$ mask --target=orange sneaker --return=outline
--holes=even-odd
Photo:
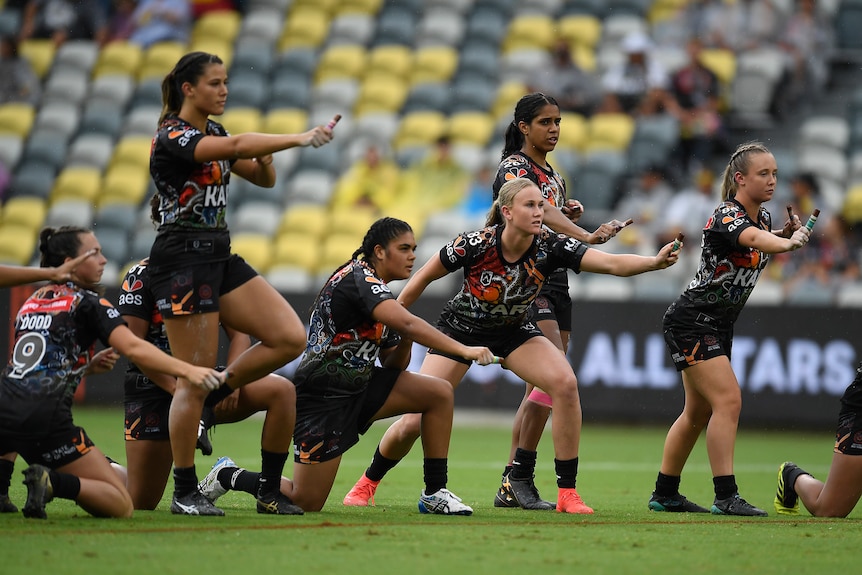
[[[560,488],[558,492],[558,498],[556,508],[557,512],[561,512],[577,514],[593,514],[594,510],[585,504],[577,492],[574,488]]]
[[[362,476],[343,499],[343,505],[348,506],[374,506],[374,497],[379,481],[373,481],[367,478],[364,472]]]

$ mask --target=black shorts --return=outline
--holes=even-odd
[[[125,441],[150,440],[169,440],[169,414],[172,397],[166,393],[161,399],[154,399],[126,401],[124,405],[125,409]]]
[[[472,334],[453,330],[447,326],[438,325],[438,329],[453,339],[467,346],[484,346],[489,348],[494,355],[504,358],[530,339],[534,337],[544,337],[543,332],[532,322],[526,322],[517,328],[491,334],[490,333]],[[430,348],[427,353],[440,355],[467,365],[473,364],[470,360],[438,351]]]
[[[862,455],[862,410],[860,406],[862,402],[862,381],[860,381],[861,372],[857,371],[856,379],[845,391],[841,399],[841,409],[839,415],[834,452],[849,455]]]
[[[365,392],[349,396],[329,397],[317,394],[309,390],[303,390],[303,385],[297,385],[297,413],[294,434],[294,458],[296,463],[309,464],[321,463],[341,456],[359,440],[359,436],[367,431],[373,422],[372,418],[386,402],[402,370],[376,367]]]
[[[536,322],[550,320],[557,323],[561,331],[571,332],[572,328],[572,311],[573,307],[571,298],[569,294],[560,290],[550,289],[546,290],[542,289],[531,305],[531,319]]]
[[[258,274],[244,259],[232,253],[225,261],[191,264],[181,269],[167,270],[158,274],[150,268],[151,289],[160,312],[164,318],[219,311],[219,296],[226,294],[254,278]]]
[[[676,370],[680,372],[686,368],[712,358],[720,356],[731,357],[732,335],[730,331],[723,333],[681,330],[667,327],[664,330],[664,338]]]
[[[40,464],[52,469],[56,469],[72,463],[88,453],[94,445],[84,429],[78,426],[72,425],[52,430],[51,434],[35,439],[16,439],[5,437],[0,437],[0,454],[16,452],[29,464]]]

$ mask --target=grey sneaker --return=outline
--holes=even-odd
[[[768,513],[752,505],[742,498],[737,494],[725,499],[715,499],[711,509],[711,513],[719,515],[750,516],[767,516]]]
[[[25,517],[47,519],[45,505],[53,499],[53,487],[50,480],[49,473],[49,469],[41,465],[33,464],[21,472],[25,478],[23,482],[27,487],[27,498],[22,512]]]
[[[2,493],[0,496],[0,513],[16,513],[19,511],[16,505],[9,499],[8,493]]]
[[[174,493],[170,509],[172,514],[186,515],[209,516],[224,516],[224,511],[218,508],[197,489],[190,494],[182,497],[178,497]]]
[[[658,496],[653,492],[648,504],[648,508],[653,511],[662,512],[681,512],[704,513],[709,513],[710,510],[700,506],[695,503],[690,501],[684,496],[678,493],[673,496],[669,497]]]

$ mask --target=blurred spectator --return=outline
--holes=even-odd
[[[783,23],[781,14],[771,0],[707,0],[699,7],[700,21],[696,24],[701,32],[694,37],[699,37],[707,48],[723,48],[738,53],[761,47],[775,47],[782,31]]]
[[[191,0],[191,6],[193,19],[197,19],[204,14],[208,12],[226,10],[242,10],[244,2],[234,2],[234,0]]]
[[[336,188],[333,199],[334,204],[342,206],[370,206],[380,212],[386,211],[395,200],[399,191],[400,171],[396,163],[389,159],[383,158],[378,147],[372,144],[368,146],[362,159],[356,161],[340,179]]]
[[[186,43],[188,40],[192,17],[191,6],[188,0],[140,0],[133,15],[134,30],[128,40],[145,48],[162,41],[176,41]]]
[[[582,69],[572,60],[570,47],[565,40],[560,39],[554,45],[551,51],[551,62],[549,66],[544,66],[534,70],[527,80],[528,91],[545,93],[554,97],[559,104],[561,111],[574,112],[587,116],[591,115],[599,103],[602,94],[597,90],[598,82],[593,74]]]
[[[399,197],[399,203],[404,202],[414,209],[418,207],[430,211],[437,211],[451,208],[462,202],[467,192],[470,181],[470,176],[453,156],[451,143],[447,135],[438,139],[435,145],[423,159],[409,167],[404,173],[404,188],[410,192],[403,197]]]
[[[622,48],[626,56],[624,61],[608,69],[602,79],[603,98],[601,112],[623,112],[632,113],[638,109],[647,97],[656,98],[656,90],[660,94],[666,91],[669,85],[669,76],[657,59],[650,57],[649,53],[652,43],[644,33],[636,32],[625,37],[622,43]]]
[[[112,9],[110,13],[108,31],[108,42],[124,40],[128,40],[134,31],[135,27],[133,15],[137,6],[136,0],[113,0]]]
[[[684,232],[686,242],[690,245],[700,245],[703,228],[721,201],[715,187],[715,174],[709,169],[701,168],[693,179],[693,185],[680,191],[672,197],[668,204],[664,215],[665,219],[663,231],[659,233],[659,246],[672,241],[679,232]]]
[[[483,164],[475,174],[464,199],[460,205],[461,212],[470,217],[478,217],[487,214],[490,209],[493,195],[492,190],[495,174],[489,165]]]
[[[0,76],[3,80],[0,84],[0,104],[12,102],[25,102],[36,106],[39,102],[41,91],[40,82],[28,60],[20,56],[18,49],[18,40],[12,37],[4,36],[0,38]]]
[[[805,101],[806,97],[819,96],[824,90],[829,79],[829,66],[834,47],[834,37],[832,23],[822,10],[818,10],[816,0],[797,0],[796,9],[787,20],[780,41],[780,46],[788,57],[789,83],[789,103],[794,104]]]
[[[784,278],[783,285],[786,296],[800,290],[814,289],[835,291],[843,285],[857,281],[862,277],[858,254],[859,246],[852,241],[848,224],[840,215],[830,216],[823,222],[822,213],[807,250],[800,250],[802,257],[788,258],[781,267]]]
[[[24,9],[20,39],[39,38],[52,39],[57,47],[68,40],[93,40],[102,45],[108,37],[107,18],[103,5],[97,0],[30,0]]]
[[[659,246],[658,237],[668,228],[663,214],[675,194],[675,190],[668,181],[666,170],[661,165],[653,165],[643,170],[630,188],[626,189],[613,211],[620,220],[631,218],[635,223],[620,231],[617,237],[622,244],[636,247],[639,253],[654,253]]]
[[[820,193],[819,185],[815,175],[810,172],[801,172],[793,176],[789,183],[791,195],[790,201],[794,212],[802,221],[803,225],[807,220],[808,216],[816,209],[821,209],[821,217],[825,220],[832,216],[826,208],[826,203]]]
[[[720,111],[720,93],[721,87],[717,76],[701,62],[702,42],[696,38],[690,38],[687,44],[688,63],[674,73],[671,83],[674,100],[678,105],[673,109],[681,124],[680,159],[685,174],[693,174],[699,167],[708,165],[711,158],[724,138],[724,123]]]

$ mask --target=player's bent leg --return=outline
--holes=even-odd
[[[71,463],[56,469],[58,473],[76,476],[80,479],[80,491],[74,499],[79,506],[92,515],[99,517],[109,517],[124,518],[131,517],[133,510],[133,502],[129,493],[105,456],[98,448],[92,447],[89,452]],[[55,496],[61,495],[57,490],[58,486],[54,486]]]
[[[828,475],[824,483],[809,475],[800,475],[796,481],[794,487],[801,501],[812,515],[819,517],[846,517],[854,508],[862,495],[862,456],[839,453],[834,453],[832,462]]]
[[[169,440],[148,440],[126,441],[125,447],[126,455],[126,484],[135,509],[146,510],[155,510],[162,498],[170,475],[173,461],[171,447]]]
[[[332,489],[339,465],[342,457],[337,458],[316,464],[305,464],[295,463],[293,470],[292,492],[285,494],[297,505],[307,512],[316,512],[322,509]],[[281,489],[285,488],[284,482]]]

